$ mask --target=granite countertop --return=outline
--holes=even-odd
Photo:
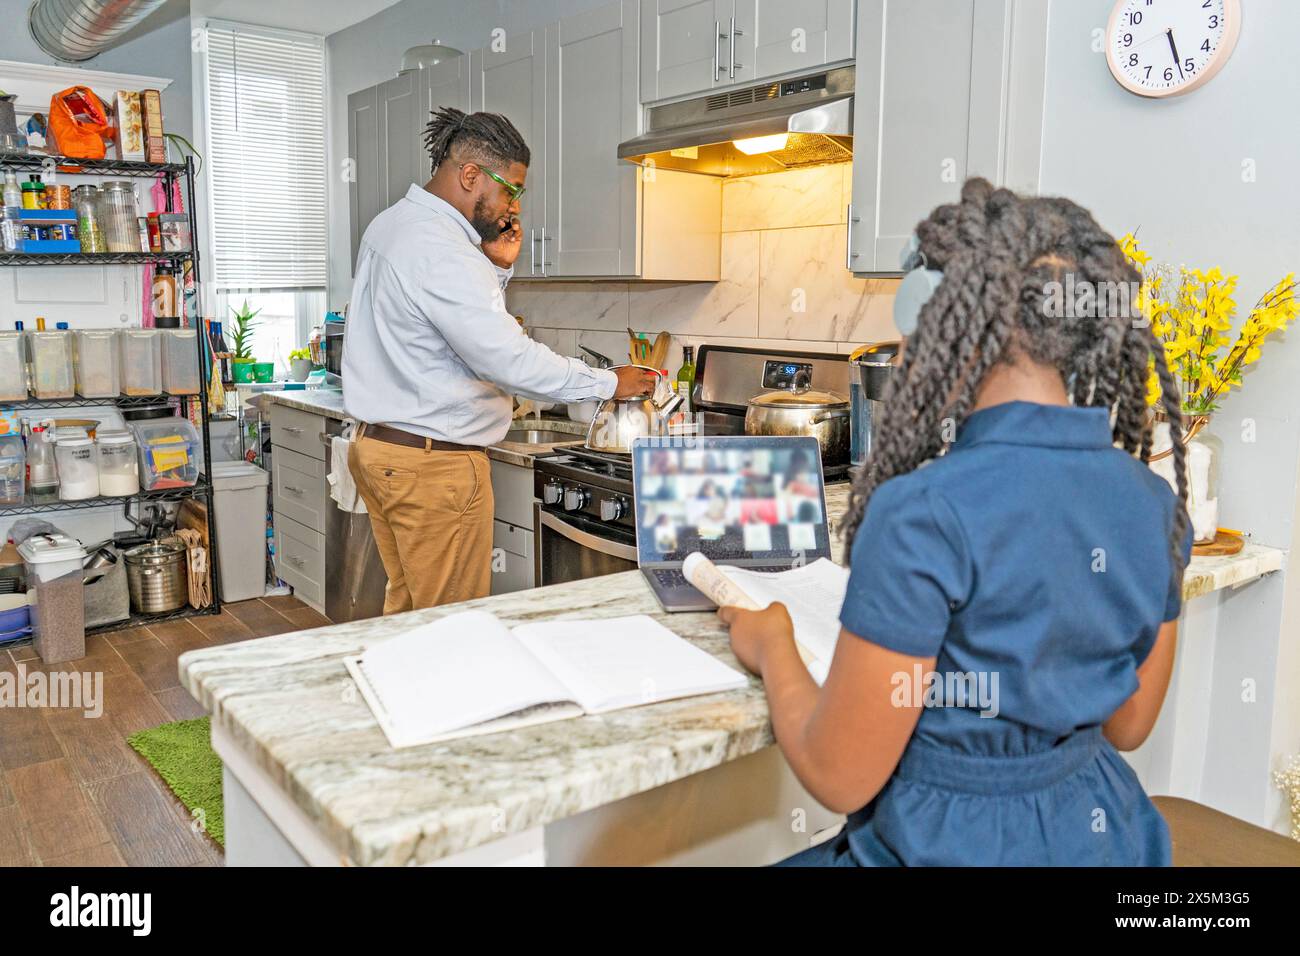
[[[346,419],[341,389],[321,389],[260,392],[265,399],[302,411],[338,420]],[[553,450],[557,443],[526,443],[503,440],[488,448],[489,459],[531,469],[535,455]],[[584,440],[588,429],[587,424],[570,421],[567,417],[562,418],[540,417],[514,420],[510,428],[527,428],[563,432],[574,437],[570,440],[577,442]]]
[[[489,609],[507,623],[645,614],[737,669],[725,633],[712,613],[664,614],[639,572],[627,572],[443,607],[188,652],[179,659],[181,682],[229,735],[316,822],[327,839],[352,861],[366,866],[425,863],[511,833],[570,816],[742,757],[773,743],[765,697],[756,678],[741,690],[574,719],[505,733],[399,750],[392,750],[364,701],[355,693],[341,659],[414,626],[469,608]],[[1228,558],[1193,558],[1183,588],[1187,599],[1241,583],[1282,566],[1283,551],[1250,544],[1241,554]],[[835,520],[846,510],[848,485],[827,489],[827,510]],[[833,537],[833,557],[842,559],[842,541]]]

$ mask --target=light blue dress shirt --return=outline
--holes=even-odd
[[[613,372],[593,369],[577,359],[563,357],[525,335],[505,307],[503,288],[512,270],[500,270],[484,256],[476,230],[452,205],[413,184],[404,198],[374,218],[364,234],[358,254],[352,299],[347,316],[343,369],[344,406],[349,416],[366,423],[385,424],[434,439],[468,445],[490,445],[502,439],[511,423],[513,395],[563,403],[611,397],[618,382]]]

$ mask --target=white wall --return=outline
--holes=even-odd
[[[1300,174],[1300,126],[1295,121],[1300,62],[1291,46],[1300,32],[1300,5],[1288,0],[1250,0],[1244,4],[1242,29],[1235,53],[1220,74],[1203,88],[1184,97],[1155,102],[1126,93],[1110,76],[1103,53],[1092,50],[1093,31],[1106,26],[1111,0],[1052,0],[1050,18],[1041,191],[1069,196],[1090,209],[1114,235],[1137,229],[1144,247],[1158,260],[1239,274],[1239,320],[1266,289],[1288,271],[1300,271]],[[1181,639],[1178,694],[1191,694],[1207,721],[1183,718],[1168,787],[1248,820],[1286,830],[1286,811],[1268,774],[1300,746],[1300,587],[1282,573],[1232,593],[1200,599]],[[1220,523],[1252,532],[1256,542],[1291,550],[1296,544],[1297,465],[1300,461],[1300,418],[1297,414],[1300,351],[1299,330],[1266,346],[1260,364],[1246,375],[1245,388],[1224,403],[1211,428],[1224,442]],[[1257,687],[1255,702],[1243,701],[1243,681]],[[1160,792],[1158,773],[1148,785]],[[1214,614],[1199,602],[1215,602]]]

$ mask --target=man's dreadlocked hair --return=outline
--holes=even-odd
[[[449,155],[454,145],[459,148],[458,156],[465,161],[479,163],[490,166],[504,166],[517,161],[526,167],[530,161],[530,151],[519,132],[507,118],[498,114],[479,112],[468,114],[451,107],[442,107],[434,112],[424,131],[424,143],[431,157],[434,172]]]
[[[1096,288],[1137,288],[1142,276],[1127,262],[1117,243],[1082,207],[1062,198],[1020,197],[977,177],[965,182],[959,203],[939,206],[915,230],[928,267],[941,270],[945,277],[923,309],[884,397],[884,405],[869,458],[854,484],[842,526],[849,548],[874,491],[890,478],[910,472],[945,450],[952,424],[965,421],[984,375],[997,363],[1013,361],[1018,352],[1060,370],[1073,404],[1107,408],[1114,412],[1113,437],[1120,447],[1148,462],[1153,438],[1145,399],[1152,356],[1173,441],[1173,461],[1179,500],[1170,541],[1176,577],[1183,573],[1182,548],[1188,526],[1185,451],[1181,441],[1180,396],[1161,346],[1148,325],[1123,314],[1107,315],[1098,295],[1097,318],[1054,318],[1047,306],[1049,283],[1063,283],[1068,273]]]

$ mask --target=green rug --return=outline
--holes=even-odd
[[[222,793],[222,764],[210,745],[210,717],[206,717],[170,723],[130,735],[126,740],[159,774],[173,792],[201,823],[208,836],[224,849],[224,811]]]

